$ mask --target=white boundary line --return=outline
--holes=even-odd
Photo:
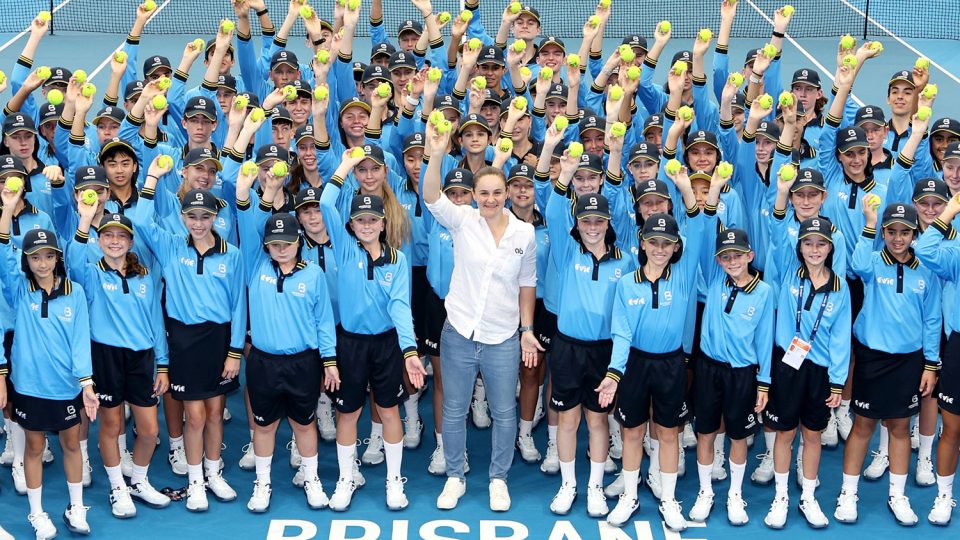
[[[32,25],[32,19],[31,22],[27,27],[27,28],[12,38],[1,46],[0,47],[0,52],[1,52],[29,33]],[[55,13],[63,7],[67,5],[71,0],[65,0],[53,9],[52,13]]]
[[[92,79],[109,64],[115,53],[121,50],[125,42],[125,39],[88,75],[88,79]],[[160,12],[169,4],[171,0],[166,0],[156,8],[152,16],[147,21],[144,26],[149,25]],[[120,89],[121,93],[124,89]]]
[[[833,73],[823,65],[811,54],[794,39],[788,34],[784,38],[793,45],[823,73],[832,81],[835,79]],[[772,25],[774,21],[764,13],[761,9],[756,6],[752,0],[746,0],[749,5],[759,14]],[[864,103],[851,92],[850,95],[851,99],[860,106],[864,106]]]
[[[917,49],[879,23],[871,17],[866,17],[869,22],[894,39],[906,48],[919,56],[927,57]],[[938,69],[955,82],[960,85],[960,79],[952,73],[931,59],[930,64]],[[857,13],[861,16],[866,16],[861,10],[851,4],[846,0],[840,0],[849,8]]]

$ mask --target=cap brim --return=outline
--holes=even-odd
[[[184,118],[191,118],[198,115],[206,117],[212,121],[217,121],[217,118],[215,114],[208,111],[202,110],[192,110],[184,112]]]
[[[222,171],[222,165],[218,159],[212,158],[204,158],[199,160],[185,164],[185,166],[191,166],[199,164],[206,162],[213,162],[216,167],[218,171]]]
[[[639,201],[645,197],[652,196],[656,196],[666,200],[670,200],[670,196],[671,195],[653,191],[655,192],[650,192],[642,194],[636,198]]]
[[[822,87],[820,83],[816,83],[808,81],[793,81],[792,80],[791,85],[792,86],[800,84],[810,86],[819,89]]]
[[[412,66],[408,64],[404,63],[405,64],[398,64],[388,67],[388,72],[392,73],[393,72],[398,69],[406,68],[411,70],[416,71],[416,66],[415,64]]]
[[[628,165],[638,160],[644,159],[650,161],[655,162],[659,162],[659,157],[654,157],[649,155],[643,154],[639,154],[641,155],[632,156],[627,163]]]
[[[857,148],[864,148],[869,150],[869,144],[865,142],[856,142],[845,146],[839,147],[838,148],[839,153],[844,153],[850,150]]]
[[[119,141],[111,141],[102,147],[99,153],[99,156],[103,156],[106,152],[112,149],[117,147],[121,147],[126,149],[134,155],[136,155],[136,153],[132,146],[125,142]]]
[[[723,253],[730,251],[734,251],[742,253],[749,253],[753,251],[751,248],[745,248],[742,246],[731,246],[729,247],[723,247],[715,251],[714,255],[717,256],[721,255]]]
[[[287,65],[295,69],[299,69],[299,65],[295,63],[288,60],[284,60],[275,63],[271,65],[270,70],[271,71],[275,70],[278,67],[282,65]]]
[[[872,119],[865,119],[855,123],[855,126],[861,126],[864,124],[872,123],[881,127],[886,127],[887,125],[886,121],[870,118]]]
[[[3,133],[5,136],[14,134],[22,131],[26,131],[35,135],[38,135],[37,129],[23,126],[25,127],[16,127],[9,130],[4,129]]]
[[[497,59],[480,59],[477,63],[478,65],[489,64],[494,64],[505,68],[505,61]]]
[[[295,139],[295,144],[298,144],[305,139],[313,139],[315,143],[316,141],[316,136],[312,134],[303,134],[301,135]]]
[[[473,186],[462,182],[456,181],[458,182],[451,182],[443,186],[442,191],[445,192],[451,189],[457,188],[461,188],[469,191],[473,191]]]
[[[361,101],[352,101],[343,105],[341,109],[339,114],[342,115],[348,110],[353,107],[358,107],[363,109],[368,113],[372,112],[371,111],[370,105],[365,102]]]
[[[98,125],[99,121],[103,119],[109,119],[114,121],[118,123],[118,124],[122,123],[123,119],[118,119],[112,116],[108,115],[100,115],[96,117],[90,122],[94,125]]]
[[[903,82],[909,85],[914,88],[916,88],[916,83],[910,80],[903,78],[893,78],[895,79],[891,79],[888,83],[888,87],[898,82]]]
[[[677,236],[667,234],[665,233],[655,232],[653,233],[641,234],[641,240],[650,240],[658,238],[666,240],[673,243],[679,243],[679,237]]]
[[[62,250],[56,246],[37,246],[39,247],[34,247],[30,249],[24,249],[23,252],[24,255],[31,255],[45,249],[49,249],[57,252],[62,254]]]
[[[949,199],[942,196],[942,195],[935,193],[921,193],[919,196],[912,198],[913,202],[918,202],[925,198],[932,197],[937,199],[945,203],[949,202]]]
[[[799,241],[812,236],[818,236],[832,243],[833,243],[833,238],[830,236],[820,232],[807,232],[799,235],[798,240]]]
[[[462,134],[469,126],[475,125],[480,127],[487,131],[488,134],[492,135],[492,130],[487,126],[477,121],[467,121],[459,126],[458,134]]]
[[[575,216],[577,220],[584,219],[590,217],[596,217],[609,220],[612,218],[608,213],[604,213],[597,211],[593,211],[589,211],[578,214]]]
[[[533,182],[535,181],[533,177],[530,177],[522,175],[513,175],[508,178],[506,183],[508,184],[514,181],[521,180],[523,180]]]
[[[161,69],[165,69],[170,70],[172,74],[173,72],[173,68],[169,66],[161,65],[157,66],[155,66],[150,69],[147,71],[145,71],[145,77],[149,76],[156,71]]]
[[[114,227],[119,228],[128,232],[132,237],[134,233],[133,229],[120,222],[112,221],[106,224],[102,225],[97,228],[97,232],[99,233],[108,228]]]
[[[893,218],[882,222],[881,228],[885,228],[893,224],[901,224],[911,229],[916,230],[918,227],[917,223],[908,221],[903,218]]]
[[[102,188],[109,189],[109,183],[106,181],[95,180],[87,181],[75,184],[74,191],[77,191],[85,189],[94,187],[98,187]]]
[[[264,245],[274,244],[278,243],[287,244],[292,244],[296,243],[299,239],[299,235],[287,234],[274,234],[276,235],[265,236]]]
[[[934,129],[930,131],[930,135],[931,135],[938,132],[946,132],[958,137],[960,137],[960,132],[954,130],[947,127],[942,127],[938,129]]]
[[[367,215],[375,217],[380,219],[384,219],[385,217],[384,213],[380,213],[370,210],[363,210],[351,214],[349,219],[353,219]]]
[[[812,188],[825,193],[827,192],[826,186],[812,184],[808,183],[801,184],[795,182],[791,188],[789,193],[795,193],[801,189],[808,188]]]
[[[181,214],[185,214],[196,210],[205,212],[214,215],[218,214],[218,210],[212,209],[205,207],[181,207]]]

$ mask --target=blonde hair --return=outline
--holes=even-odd
[[[392,247],[399,249],[406,242],[410,240],[412,233],[411,231],[412,227],[409,217],[404,209],[400,204],[394,192],[388,182],[385,179],[381,186],[381,197],[384,203],[384,212],[386,221],[385,226],[385,231],[388,244]]]

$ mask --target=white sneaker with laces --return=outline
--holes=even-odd
[[[555,441],[551,441],[548,439],[545,456],[540,467],[541,472],[551,475],[557,474],[559,471],[559,459],[557,446]]]
[[[536,447],[532,436],[528,435],[519,435],[517,442],[517,448],[519,449],[521,457],[526,463],[535,463],[541,461],[541,455]]]
[[[364,486],[366,482],[365,478],[360,470],[360,460],[354,460],[354,463],[352,476],[352,480],[355,485],[355,489],[358,489]]]
[[[24,466],[22,462],[13,464],[11,472],[15,490],[19,495],[25,495],[27,487],[26,484]]]
[[[122,475],[126,478],[130,478],[133,473],[133,459],[132,452],[125,448],[120,448],[120,461],[121,471]]]
[[[686,461],[685,453],[681,448],[678,454],[678,478],[684,478],[686,471],[686,465],[685,463]]]
[[[915,477],[915,483],[920,486],[931,486],[935,484],[936,480],[933,468],[933,464],[930,457],[919,457],[917,463]]]
[[[660,499],[662,490],[660,480],[659,473],[655,474],[648,473],[646,480],[649,489],[656,499]]]
[[[118,486],[112,489],[109,495],[109,499],[111,506],[111,512],[113,516],[119,519],[126,519],[135,517],[137,512],[132,500],[130,493],[130,487],[125,486]]]
[[[608,456],[604,464],[604,474],[612,474],[617,472],[617,464],[610,458],[608,453]]]
[[[63,515],[63,519],[69,531],[76,534],[89,535],[91,531],[90,527],[87,521],[87,512],[89,507],[72,504],[68,506]]]
[[[352,496],[357,487],[353,480],[338,480],[334,492],[329,500],[329,508],[334,511],[340,512],[345,511],[349,508],[352,500]]]
[[[327,441],[331,441],[335,440],[336,434],[335,416],[332,405],[332,402],[327,399],[320,399],[316,410],[318,426],[322,440]]]
[[[214,496],[217,499],[222,502],[229,502],[234,500],[238,497],[236,491],[227,483],[220,472],[215,473],[217,474],[207,476],[206,481],[207,487]]]
[[[509,510],[511,505],[511,501],[507,485],[505,481],[501,479],[494,479],[490,481],[488,489],[489,493],[490,510],[496,512],[505,512]]]
[[[130,403],[124,403],[124,417],[125,421],[129,420],[132,414],[132,410],[129,404]]]
[[[57,535],[57,530],[46,512],[45,512],[28,515],[28,520],[35,532],[35,536],[37,540],[49,540],[55,538]]]
[[[610,444],[608,453],[612,459],[622,459],[622,438],[620,425],[615,421],[613,421],[608,424]]]
[[[322,484],[318,477],[303,482],[303,490],[304,490],[308,506],[312,509],[321,509],[326,508],[329,504],[329,499],[325,492],[324,492]]]
[[[565,515],[569,513],[577,496],[576,484],[563,483],[562,484],[552,501],[550,505],[550,510],[553,514],[560,515]]]
[[[13,462],[14,456],[13,449],[12,438],[8,432],[2,453],[0,453],[0,465],[7,466],[11,466]]]
[[[262,484],[258,481],[254,481],[253,491],[246,508],[253,513],[264,513],[269,509],[272,491],[271,484]]]
[[[386,480],[386,504],[389,510],[397,511],[405,509],[408,505],[408,500],[404,492],[404,485],[407,480],[405,477],[395,477]]]
[[[651,457],[653,453],[652,439],[650,438],[648,430],[644,435],[642,440],[642,444],[644,452],[647,457]]]
[[[437,499],[436,505],[439,510],[451,510],[456,508],[459,500],[465,493],[466,485],[465,480],[451,477],[446,480],[443,490]]]
[[[53,463],[55,458],[50,448],[49,438],[46,438],[45,446],[42,457],[42,462],[45,464]]]
[[[697,438],[693,428],[691,422],[687,422],[684,427],[681,437],[681,445],[684,449],[696,447],[697,442]]]
[[[607,486],[603,489],[604,495],[609,498],[619,497],[624,491],[624,481],[622,471],[617,474],[613,482]]]
[[[172,472],[177,476],[186,476],[188,471],[187,468],[187,464],[184,450],[182,447],[168,452],[168,461],[171,467]]]
[[[246,471],[251,471],[255,470],[255,455],[252,441],[242,446],[242,450],[243,454],[239,462],[240,469]]]
[[[888,507],[893,514],[898,523],[903,526],[915,526],[918,522],[918,517],[912,509],[909,498],[903,495],[893,496],[888,498]]]
[[[421,419],[408,416],[404,420],[404,433],[403,442],[404,448],[410,450],[418,448],[422,441],[423,423]]]
[[[204,512],[208,510],[208,502],[206,492],[206,487],[204,483],[200,481],[195,481],[190,483],[187,489],[187,495],[186,510],[193,512]]]
[[[733,494],[728,496],[727,503],[727,512],[728,522],[734,526],[741,526],[746,525],[749,521],[749,517],[745,509],[747,505],[740,494]]]
[[[533,421],[533,427],[536,428],[541,420],[545,417],[545,411],[543,407],[543,396],[542,391],[538,396],[538,400],[535,409]]]
[[[601,486],[588,486],[587,493],[587,513],[590,518],[600,518],[605,516],[609,513],[609,509],[606,497]]]
[[[92,482],[92,467],[90,464],[88,455],[83,457],[82,464],[82,486],[86,488],[90,486]]]
[[[920,442],[919,435],[919,424],[914,422],[911,426],[910,434],[911,446],[911,450],[914,451],[918,450]]]
[[[889,458],[887,454],[877,451],[873,451],[873,458],[870,464],[863,473],[865,478],[869,480],[877,480],[883,477],[889,466]]]
[[[774,477],[774,463],[772,450],[768,450],[756,457],[761,461],[750,477],[752,482],[761,485],[767,485],[773,481]]]
[[[639,501],[635,498],[627,498],[625,495],[621,494],[618,501],[613,510],[608,513],[606,521],[608,525],[615,527],[621,527],[628,522],[639,507]]]
[[[295,474],[292,480],[293,485],[299,488],[303,488],[305,480],[302,467],[295,472]]]
[[[928,515],[928,521],[932,524],[938,526],[946,526],[951,522],[953,508],[956,507],[956,501],[948,496],[941,494],[935,499],[931,510]]]
[[[475,383],[473,399],[471,405],[471,414],[474,425],[479,429],[485,429],[490,427],[492,423],[491,419],[489,415],[488,404],[485,397],[485,387],[482,379],[478,378]]]
[[[789,509],[789,501],[788,497],[775,497],[768,513],[764,519],[764,523],[770,528],[775,529],[783,529],[785,525]]]
[[[721,481],[727,479],[727,472],[725,468],[725,462],[726,460],[724,451],[721,449],[715,449],[711,477],[713,481]]]
[[[690,520],[695,522],[702,523],[706,521],[712,510],[714,503],[714,493],[708,493],[702,490],[698,494],[698,495],[696,500],[688,515]]]
[[[286,448],[290,451],[289,464],[292,469],[298,470],[302,462],[302,458],[297,447],[295,439],[293,439],[287,443]]]
[[[370,438],[364,440],[363,442],[367,445],[361,457],[362,464],[370,466],[381,464],[385,459],[385,455],[383,449],[383,442],[382,435],[372,433]]]
[[[659,512],[667,528],[674,532],[681,532],[685,531],[687,527],[687,523],[682,514],[682,509],[680,503],[674,499],[660,501]]]
[[[232,414],[228,408],[224,407],[222,416],[224,424],[225,423],[229,423],[232,419]]]
[[[857,494],[847,492],[842,490],[838,498],[836,508],[834,513],[834,517],[838,522],[848,524],[856,523],[858,519],[858,498]]]
[[[853,427],[853,420],[849,413],[845,414],[837,414],[836,418],[838,433],[841,439],[846,441]]]
[[[816,498],[812,497],[809,498],[802,498],[799,507],[800,512],[804,517],[811,528],[817,529],[826,527],[829,523],[828,519],[822,511]]]
[[[146,477],[142,482],[130,486],[130,496],[139,500],[148,506],[154,508],[164,508],[170,505],[170,498],[156,490],[149,482]]]
[[[440,443],[437,446],[431,455],[431,459],[428,468],[428,474],[439,476],[446,474],[446,464],[443,447]]]
[[[821,433],[821,444],[823,447],[832,448],[836,447],[839,441],[838,428],[838,422],[835,416],[831,415],[826,428]]]

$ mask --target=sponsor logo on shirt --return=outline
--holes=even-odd
[[[64,417],[64,421],[69,421],[77,418],[77,413],[76,408],[72,405],[67,405],[66,410],[67,416]]]
[[[641,297],[636,297],[638,298],[629,298],[627,301],[628,306],[634,306],[645,305],[646,301],[645,298]]]

